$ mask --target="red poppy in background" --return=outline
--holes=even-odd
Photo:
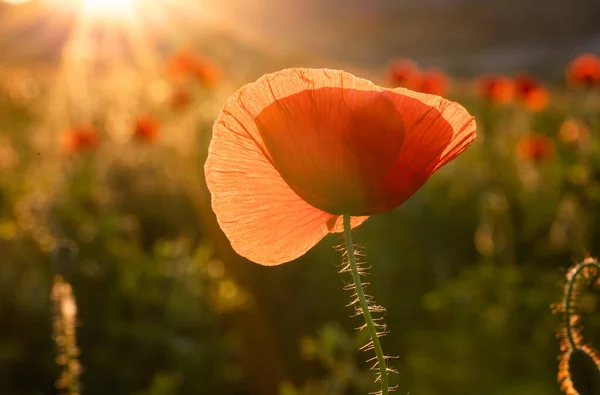
[[[449,80],[447,76],[442,72],[437,70],[431,70],[422,73],[417,90],[420,92],[430,94],[441,96],[445,95],[449,85]]]
[[[462,153],[475,138],[475,120],[461,105],[436,96],[414,92],[403,88],[387,89],[342,71],[323,69],[297,69],[285,70],[263,76],[257,81],[244,86],[226,101],[213,127],[213,135],[205,167],[207,184],[212,196],[212,206],[221,227],[238,253],[255,262],[266,265],[276,265],[298,258],[329,233],[342,231],[342,213],[352,216],[351,226],[356,227],[372,215],[394,209],[419,189],[435,171]]]
[[[134,127],[133,134],[135,138],[141,141],[152,142],[158,138],[160,130],[160,124],[157,118],[150,115],[146,115],[139,118],[135,121]]]
[[[171,105],[173,109],[177,110],[181,110],[187,107],[191,102],[191,97],[190,93],[186,90],[182,89],[177,89],[172,92],[171,101]]]
[[[167,63],[167,74],[171,80],[180,81],[184,81],[194,76],[200,83],[208,87],[214,87],[221,81],[221,71],[217,65],[205,57],[188,50],[182,50],[173,54]]]
[[[568,66],[566,70],[566,76],[567,82],[575,86],[585,87],[589,88],[600,85],[600,57],[591,53],[587,53],[579,56],[572,61]]]
[[[421,73],[416,63],[407,59],[401,59],[391,63],[388,68],[387,73],[387,79],[389,84],[394,87],[402,87],[415,90],[417,89],[421,78]]]
[[[222,76],[221,69],[215,64],[207,58],[203,57],[197,57],[195,66],[192,73],[201,84],[205,86],[211,88],[215,88],[221,80]]]
[[[515,84],[510,78],[499,75],[492,75],[481,77],[478,84],[479,86],[479,92],[482,98],[496,105],[507,104],[513,100],[515,93]]]
[[[173,81],[184,81],[191,76],[195,65],[195,54],[188,49],[182,49],[172,54],[170,58],[167,60],[166,69],[167,77]]]
[[[553,140],[546,135],[538,134],[532,134],[523,137],[519,140],[516,146],[516,154],[518,158],[524,161],[531,161],[539,164],[540,163],[553,157],[555,152],[555,146]]]
[[[515,87],[517,96],[526,108],[532,111],[541,111],[547,107],[549,100],[549,96],[547,91],[538,80],[531,76],[526,74],[522,74],[515,77]]]
[[[100,141],[100,136],[96,129],[92,126],[75,126],[68,129],[62,136],[62,146],[65,151],[69,153],[73,153],[83,151],[87,151],[96,149]]]

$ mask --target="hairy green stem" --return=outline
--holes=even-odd
[[[577,348],[577,343],[573,335],[571,319],[571,304],[574,290],[576,283],[577,277],[581,271],[588,267],[594,267],[600,270],[600,264],[596,261],[585,261],[572,269],[571,274],[566,286],[565,296],[563,301],[563,305],[565,325],[565,329],[567,334],[567,338],[570,346],[573,349]]]
[[[372,318],[368,303],[366,299],[355,257],[355,251],[351,231],[350,216],[346,214],[343,215],[344,235],[346,244],[349,263],[353,280],[356,288],[356,292],[366,324],[368,332],[372,341],[378,364],[380,373],[380,380],[382,395],[388,395],[388,377],[385,357],[383,353],[376,328]]]

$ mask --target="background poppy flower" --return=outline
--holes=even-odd
[[[549,96],[547,90],[532,76],[524,74],[515,77],[515,88],[517,96],[526,108],[532,111],[540,111],[547,107],[549,100]]]
[[[547,90],[543,88],[539,88],[531,91],[526,95],[522,99],[524,106],[528,109],[532,111],[539,111],[544,110],[548,106],[549,100],[549,95]]]
[[[536,163],[540,163],[551,158],[555,152],[554,141],[547,136],[540,134],[533,134],[523,137],[519,140],[516,146],[516,153],[518,158],[525,161],[532,161]]]
[[[159,121],[155,117],[147,115],[139,118],[135,121],[133,134],[136,139],[144,141],[151,142],[157,139],[160,131],[160,125]]]
[[[166,67],[169,78],[176,81],[186,80],[192,77],[196,78],[201,84],[211,88],[217,85],[221,78],[221,71],[219,67],[207,58],[188,50],[182,50],[172,55],[168,61]]]
[[[442,71],[432,70],[422,73],[421,78],[419,82],[418,89],[419,92],[441,96],[445,94],[448,88],[449,84],[449,79]]]
[[[218,66],[207,58],[199,56],[197,56],[192,73],[199,82],[206,87],[210,88],[214,88],[221,80],[222,75],[221,70]]]
[[[510,103],[513,100],[515,92],[515,84],[509,77],[498,75],[483,76],[479,81],[479,92],[482,98],[492,103],[497,105]]]
[[[91,126],[75,126],[66,131],[62,138],[62,145],[64,150],[69,153],[87,150],[92,150],[98,147],[100,139],[99,134],[95,128]]]
[[[186,90],[182,89],[177,89],[172,92],[171,99],[171,107],[175,110],[181,110],[187,107],[191,102],[191,97],[190,93]]]
[[[421,73],[416,63],[407,59],[402,59],[393,62],[389,65],[387,73],[387,79],[390,85],[394,87],[404,87],[410,89],[417,89],[421,77]]]
[[[586,87],[590,88],[600,84],[600,57],[591,53],[587,53],[579,56],[568,65],[566,72],[566,76],[567,82],[575,86]]]
[[[166,66],[166,72],[169,78],[174,79],[180,79],[188,76],[193,68],[194,62],[194,56],[192,52],[188,50],[180,50],[180,51],[173,53],[167,61]]]
[[[394,209],[417,191],[435,171],[461,153],[475,139],[475,121],[462,106],[439,97],[415,92],[401,88],[386,89],[342,71],[323,69],[287,69],[263,77],[243,87],[226,101],[215,123],[205,169],[207,184],[212,196],[212,206],[221,227],[238,253],[257,263],[275,265],[295,259],[312,247],[328,233],[342,231],[342,214],[351,214],[353,227],[359,225],[371,215]]]

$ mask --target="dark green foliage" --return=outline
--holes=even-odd
[[[40,121],[5,102],[6,125],[20,125],[7,134],[20,160],[0,173],[0,386],[2,395],[53,394],[58,371],[52,339],[49,294],[53,273],[52,261],[56,242],[69,241],[79,250],[70,277],[78,307],[78,345],[81,350],[83,395],[221,395],[324,394],[364,395],[371,374],[358,347],[366,340],[353,330],[361,321],[348,317],[352,313],[339,271],[340,254],[331,247],[341,243],[341,235],[332,235],[295,262],[277,267],[262,267],[238,258],[216,225],[202,180],[203,146],[189,158],[162,142],[152,146],[108,142],[96,152],[67,157],[58,154],[51,145],[39,157],[29,140],[28,128]],[[381,339],[385,353],[400,357],[389,362],[400,373],[389,378],[399,394],[440,395],[558,395],[556,357],[559,351],[555,334],[561,320],[550,307],[560,301],[564,273],[574,260],[599,253],[600,148],[596,143],[599,123],[592,124],[587,139],[568,143],[559,139],[560,124],[574,114],[560,102],[572,99],[560,91],[550,109],[534,116],[517,107],[494,109],[470,97],[464,100],[480,126],[478,140],[460,157],[437,174],[399,209],[367,220],[354,234],[372,268],[367,292],[388,309],[384,320],[391,334]],[[515,157],[515,144],[532,130],[549,136],[555,145],[555,155],[540,164]],[[598,296],[593,290],[582,303],[586,340],[599,345]],[[207,125],[200,130],[200,140],[206,141],[211,129]],[[592,120],[599,103],[592,103]]]
[[[600,395],[600,367],[598,363],[588,351],[579,348],[572,351],[568,360],[568,368],[570,379],[575,390],[581,395]]]

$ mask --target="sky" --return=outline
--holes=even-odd
[[[410,57],[426,67],[440,67],[458,74],[470,75],[485,71],[509,72],[524,69],[536,73],[557,74],[562,71],[562,65],[575,55],[584,51],[600,52],[600,0],[511,0],[499,1],[477,0],[187,0],[169,0],[190,4],[211,10],[217,16],[201,22],[196,20],[196,13],[164,14],[183,19],[178,27],[192,37],[204,35],[214,27],[231,30],[231,39],[255,44],[271,54],[301,58],[302,56],[355,64],[361,67],[380,67],[395,57]],[[0,9],[0,56],[26,61],[27,57],[54,59],[60,54],[59,49],[68,35],[72,19],[68,14],[54,15],[47,10],[36,21],[7,32],[1,30],[22,13],[20,7],[3,5]]]

